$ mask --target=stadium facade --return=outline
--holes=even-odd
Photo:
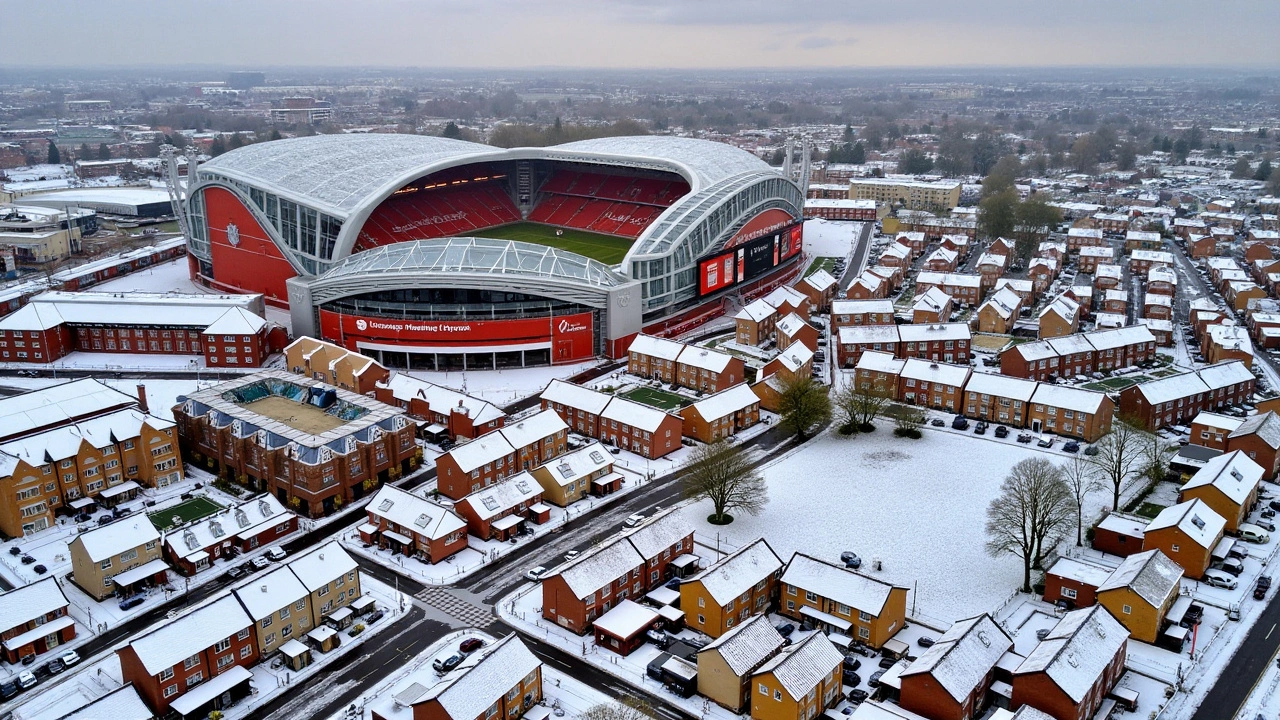
[[[290,307],[295,333],[321,337],[402,368],[447,369],[576,362],[596,356],[620,357],[636,332],[676,335],[726,311],[731,301],[753,297],[795,277],[800,271],[803,194],[797,185],[748,152],[721,143],[663,136],[605,138],[542,148],[504,149],[439,137],[385,134],[348,134],[306,137],[245,146],[200,165],[186,195],[192,279],[214,288],[263,294],[271,304]],[[612,265],[594,258],[596,244],[625,247],[621,262]]]

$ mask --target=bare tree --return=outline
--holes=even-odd
[[[594,705],[579,714],[580,720],[652,720],[658,716],[648,701],[637,697],[627,696],[619,702],[607,702]]]
[[[813,429],[830,419],[832,412],[831,401],[827,388],[808,377],[799,377],[784,383],[780,396],[779,406],[781,417],[780,424],[795,433],[801,441],[806,440]]]
[[[1083,546],[1083,506],[1088,496],[1093,493],[1104,489],[1104,485],[1099,481],[1099,472],[1098,467],[1076,454],[1061,467],[1063,478],[1070,492],[1076,511],[1077,537],[1077,546]]]
[[[1144,447],[1148,433],[1134,422],[1123,418],[1119,418],[1113,423],[1111,432],[1095,445],[1097,453],[1090,457],[1089,462],[1098,468],[1102,480],[1110,483],[1113,497],[1112,511],[1118,510],[1120,494],[1124,482],[1130,474],[1139,468],[1144,456]]]
[[[768,501],[767,486],[763,478],[755,471],[745,453],[737,446],[722,440],[715,443],[697,447],[691,454],[684,468],[683,480],[685,496],[696,500],[707,499],[711,501],[714,511],[708,519],[712,524],[723,525],[733,521],[727,510],[741,510],[751,515],[757,515]]]
[[[852,380],[834,395],[834,404],[843,433],[850,434],[855,430],[866,432],[874,430],[873,421],[882,414],[890,399],[887,395],[872,388],[858,388]]]
[[[988,505],[985,530],[987,534],[986,552],[994,558],[1008,552],[1022,558],[1024,569],[1022,592],[1031,592],[1031,569],[1038,564],[1047,549],[1059,541],[1072,516],[1070,493],[1058,467],[1043,458],[1027,458],[1016,464],[1002,483],[1000,495]]]
[[[901,437],[906,437],[919,440],[922,436],[921,430],[927,419],[924,410],[911,406],[901,406],[896,410],[894,435]]]
[[[1165,479],[1170,469],[1169,461],[1174,453],[1172,446],[1154,433],[1144,434],[1141,449],[1142,474],[1153,484]]]

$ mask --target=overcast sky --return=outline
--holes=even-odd
[[[0,65],[65,66],[213,64],[244,67],[318,65],[333,66],[675,68],[917,66],[1280,66],[1280,0],[644,0],[0,0],[0,16],[12,21],[0,50]]]

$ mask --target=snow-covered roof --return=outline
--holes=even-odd
[[[727,416],[731,414],[759,404],[759,398],[747,383],[740,383],[730,388],[707,397],[693,404],[694,407],[704,420],[709,421]]]
[[[265,574],[254,578],[252,582],[235,589],[234,594],[254,621],[258,621],[271,616],[282,608],[289,606],[308,596],[309,591],[287,566],[281,566]]]
[[[582,410],[594,415],[600,415],[613,397],[593,390],[583,386],[556,379],[551,381],[541,394],[541,400],[558,403],[564,406]]]
[[[1206,549],[1211,549],[1222,536],[1226,521],[1201,500],[1193,499],[1164,509],[1146,526],[1145,535],[1155,531],[1176,527],[1191,540]]]
[[[988,308],[995,312],[1001,317],[1006,319],[1011,318],[1018,312],[1022,302],[1022,297],[1011,289],[1006,286],[991,294],[979,309],[979,313],[984,308]]]
[[[433,411],[443,414],[462,410],[475,425],[483,425],[506,416],[505,412],[488,402],[444,386],[437,385],[402,373],[396,373],[387,380],[378,382],[377,387],[389,389],[397,400],[407,403],[414,398],[424,400]]]
[[[93,325],[154,325],[199,328],[203,330],[218,321],[231,310],[240,309],[246,318],[241,320],[229,319],[226,324],[242,328],[256,323],[258,329],[266,322],[247,309],[261,302],[261,295],[169,294],[49,291],[32,298],[24,308],[0,320],[0,330],[45,330],[63,323]],[[257,330],[237,329],[233,334],[248,334]]]
[[[915,297],[913,305],[913,310],[933,312],[941,312],[947,304],[952,302],[952,298],[937,286],[931,286],[923,293]]]
[[[1149,521],[1145,518],[1123,514],[1118,512],[1109,512],[1095,527],[1127,536],[1140,538],[1144,536],[1145,530]]]
[[[674,362],[686,345],[682,343],[667,339],[640,333],[633,340],[628,349],[628,353],[635,353]]]
[[[124,519],[78,534],[73,542],[79,542],[92,562],[98,562],[136,548],[148,542],[161,540],[160,533],[145,515],[135,515],[128,519]]]
[[[973,274],[948,273],[929,271],[922,271],[917,274],[917,285],[929,284],[933,285],[980,288],[982,279],[981,275]]]
[[[893,589],[893,585],[839,566],[796,552],[788,562],[780,581],[801,590],[813,592],[822,597],[842,604],[877,617],[881,615]]]
[[[1202,411],[1193,418],[1191,425],[1202,425],[1213,428],[1221,429],[1231,432],[1240,427],[1245,421],[1245,419],[1206,411]]]
[[[978,373],[974,372],[965,387],[965,392],[984,394],[1026,402],[1030,400],[1039,384],[1034,381],[991,373]]]
[[[637,526],[622,533],[621,538],[626,540],[639,554],[641,558],[647,561],[659,556],[663,552],[678,544],[693,532],[692,528],[684,519],[677,507],[672,507],[653,515]]]
[[[412,529],[419,534],[432,539],[443,537],[466,528],[466,523],[451,510],[425,499],[390,485],[383,485],[365,507],[366,511],[385,518],[390,522]]]
[[[875,313],[892,315],[894,311],[893,302],[887,299],[873,299],[859,300],[837,299],[832,302],[832,315],[855,315]]]
[[[620,537],[588,551],[558,567],[548,578],[559,575],[576,598],[584,599],[628,573],[644,564],[645,560],[632,545]]]
[[[896,358],[894,354],[869,350],[862,353],[854,369],[886,373],[895,375],[900,374],[906,361]]]
[[[882,252],[880,256],[882,262],[887,258],[892,258],[905,259],[909,257],[911,253],[911,248],[899,242],[895,242],[888,245]]]
[[[763,299],[758,299],[743,307],[734,317],[738,319],[750,320],[758,323],[776,313],[776,309]]]
[[[1240,449],[1212,458],[1191,477],[1182,487],[1182,491],[1208,486],[1214,487],[1237,505],[1242,505],[1257,488],[1263,477],[1264,469]]]
[[[1047,406],[1091,414],[1097,413],[1108,396],[1104,393],[1078,388],[1041,383],[1037,388],[1031,399],[1033,403],[1042,404]]]
[[[785,641],[773,626],[768,615],[761,614],[753,616],[732,628],[699,651],[699,655],[709,652],[717,652],[736,676],[742,677],[756,669],[783,646]]]
[[[789,286],[783,285],[776,288],[762,298],[767,303],[775,308],[780,308],[784,303],[796,307],[808,304],[808,296]]]
[[[1059,559],[1047,570],[1047,574],[1070,579],[1096,588],[1106,581],[1111,574],[1111,570],[1105,567],[1081,561],[1076,559],[1063,557]]]
[[[1098,238],[1103,238],[1103,233],[1102,229],[1073,227],[1068,230],[1068,236]]]
[[[677,362],[692,367],[716,373],[723,372],[733,360],[733,356],[704,347],[693,345],[686,345],[680,353]],[[788,315],[788,318],[796,318],[791,324],[805,325],[804,321],[793,313]],[[800,329],[798,325],[787,331],[789,335]],[[781,330],[786,317],[776,326]]]
[[[1172,264],[1174,260],[1172,254],[1168,252],[1151,250],[1136,249],[1131,252],[1131,261],[1144,261],[1154,263]],[[1133,239],[1144,240],[1148,239],[1159,240],[1159,234],[1154,232],[1130,231],[1127,236],[1127,239]]]
[[[789,337],[793,337],[802,329],[807,326],[806,321],[797,314],[793,312],[782,318],[777,321],[776,328],[779,333]]]
[[[1034,288],[1034,284],[1031,280],[1025,279],[1001,277],[997,280],[994,289],[997,290],[1004,288],[1009,288],[1020,294],[1029,294],[1033,292]]]
[[[901,372],[902,377],[933,383],[962,388],[971,373],[971,369],[966,366],[937,362],[915,358],[908,358],[905,363]]]
[[[156,430],[163,430],[174,427],[174,422],[146,414],[135,408],[125,408],[86,419],[67,423],[57,427],[0,443],[0,468],[6,464],[2,458],[6,456],[22,460],[35,467],[45,464],[77,457],[84,442],[100,450],[111,447],[126,440],[139,438],[144,425]]]
[[[823,269],[820,269],[802,279],[806,284],[820,291],[824,291],[836,285],[838,281],[830,274]]]
[[[263,494],[222,510],[211,516],[168,530],[164,536],[164,542],[174,557],[185,557],[200,553],[207,549],[236,537],[246,538],[256,535],[267,526],[272,526],[288,521],[294,514],[282,505],[274,495]]]
[[[1163,266],[1158,266],[1151,269],[1148,274],[1148,284],[1156,282],[1166,282],[1177,286],[1178,281],[1176,272],[1171,268]]]
[[[791,372],[797,372],[813,359],[815,352],[799,341],[798,341],[793,343],[781,352],[775,359]]]
[[[1100,605],[1067,613],[1014,672],[1015,676],[1033,673],[1044,672],[1076,703],[1081,703],[1124,645],[1129,636],[1129,632]]]
[[[405,698],[406,703],[417,705],[433,700],[437,701],[450,718],[479,718],[511,688],[516,686],[542,664],[514,633],[473,654],[450,674],[449,678],[432,686],[415,699]]]
[[[135,638],[129,645],[134,651],[149,675],[154,676],[250,626],[254,623],[234,596],[225,595],[205,605],[184,613],[171,620],[164,621],[155,629],[144,635]]]
[[[68,601],[54,577],[50,576],[29,584],[21,586],[0,595],[0,633],[25,624],[31,620],[68,606]]]
[[[464,497],[458,503],[467,503],[480,520],[486,520],[516,507],[523,503],[529,503],[542,492],[542,487],[526,470],[516,474]]]
[[[106,718],[113,720],[150,720],[155,717],[131,683],[126,684],[68,713],[57,718],[57,720],[102,720]]]
[[[926,258],[926,263],[937,260],[949,264],[954,262],[958,256],[958,252],[945,247],[938,247]]]
[[[785,647],[775,656],[760,666],[752,676],[771,673],[793,699],[800,700],[834,672],[843,663],[843,656],[825,634],[818,632],[793,645]]]
[[[579,478],[584,477],[612,465],[611,456],[601,443],[593,442],[577,450],[564,454],[541,466],[561,487],[567,486],[575,482]]]
[[[335,541],[330,541],[299,556],[288,562],[288,566],[307,590],[313,592],[327,585],[337,578],[357,569],[357,562]]]
[[[1256,379],[1246,365],[1238,359],[1207,366],[1197,371],[1200,377],[1210,389],[1219,389]]]
[[[108,410],[137,404],[137,398],[114,389],[98,380],[86,378],[0,399],[0,438],[9,438],[21,436],[35,429],[62,423],[72,418],[85,417]]]
[[[1105,258],[1109,260],[1114,257],[1114,250],[1106,246],[1094,246],[1085,246],[1080,248],[1080,253],[1081,257]]]
[[[1013,641],[989,615],[983,615],[956,622],[900,674],[904,677],[928,672],[957,702],[963,702],[984,680],[1004,654],[1013,647]]]
[[[1006,255],[988,252],[984,252],[979,257],[976,263],[975,267],[992,266],[998,266],[1003,269],[1007,261]]]
[[[1054,313],[1068,322],[1074,322],[1077,313],[1080,307],[1079,303],[1065,295],[1060,295],[1045,307],[1040,314],[1041,318],[1050,313]]]
[[[240,307],[228,309],[212,323],[203,330],[203,334],[212,335],[250,335],[255,334],[267,324],[265,319]]]
[[[1096,266],[1094,271],[1095,279],[1104,277],[1120,280],[1123,276],[1123,270],[1120,265],[1108,263],[1101,263]]]
[[[1240,351],[1252,355],[1253,347],[1248,332],[1244,327],[1235,325],[1212,325],[1207,328],[1210,342],[1218,347]]]
[[[725,143],[666,135],[646,135],[601,138],[568,143],[550,147],[545,150],[563,152],[575,156],[588,153],[604,158],[635,159],[647,159],[677,164],[695,190],[744,173],[777,173],[767,163],[751,153]]]
[[[751,587],[783,567],[783,563],[762,537],[726,556],[686,581],[687,583],[700,582],[714,601],[722,606],[745,592]]]
[[[1255,378],[1252,373],[1237,359],[1176,375],[1144,382],[1135,387],[1145,397],[1148,403],[1155,405],[1215,389],[1226,387]]]
[[[1280,418],[1273,410],[1265,413],[1256,414],[1245,419],[1232,429],[1229,437],[1234,438],[1249,435],[1256,435],[1270,447],[1274,449],[1280,449]]]
[[[653,608],[645,606],[628,599],[624,599],[592,623],[594,627],[615,637],[625,639],[630,638],[650,627],[659,619],[659,615]]]
[[[1156,306],[1171,307],[1173,299],[1170,295],[1148,292],[1144,294],[1144,306]]]
[[[1121,588],[1129,588],[1150,605],[1155,608],[1161,608],[1170,596],[1178,592],[1183,569],[1157,548],[1126,557],[1120,564],[1096,590],[1100,593]]]
[[[515,422],[507,424],[495,432],[500,433],[513,448],[524,448],[546,439],[551,438],[568,431],[568,426],[556,411],[547,409],[522,418]]]
[[[612,397],[599,416],[603,420],[615,420],[622,424],[649,432],[656,432],[667,418],[673,416],[659,409],[620,397]]]
[[[969,340],[971,336],[971,329],[967,323],[933,323],[929,324],[906,324],[897,326],[901,342],[917,342],[955,340]]]
[[[1098,350],[1106,350],[1141,343],[1155,343],[1155,338],[1147,327],[1140,325],[1134,325],[1108,330],[1094,331],[1085,335],[1093,347]]]

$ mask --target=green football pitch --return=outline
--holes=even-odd
[[[198,496],[173,506],[149,513],[148,516],[152,523],[158,530],[162,531],[213,515],[223,509],[223,506],[203,496]]]
[[[674,411],[692,403],[688,399],[676,394],[665,391],[647,387],[639,387],[622,394],[625,398],[666,411]]]
[[[562,249],[611,265],[616,265],[621,261],[632,244],[632,240],[567,228],[559,228],[528,222],[522,222],[473,232],[473,236],[520,241]]]

